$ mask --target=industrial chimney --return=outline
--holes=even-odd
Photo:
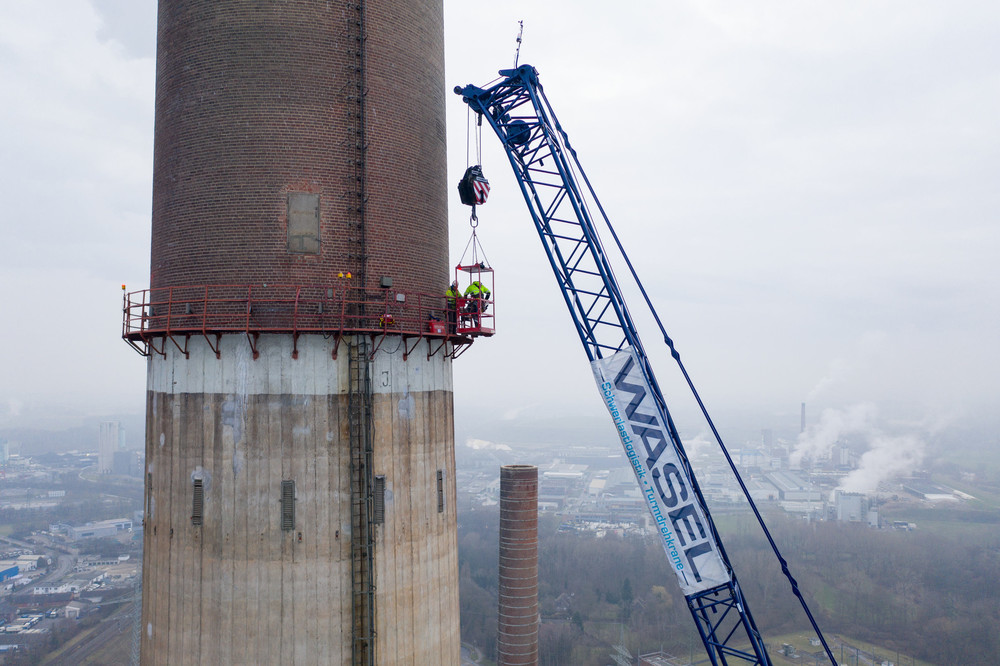
[[[146,483],[141,660],[143,664],[453,664],[460,659],[455,495],[452,360],[456,346],[469,343],[432,324],[444,320],[448,265],[442,2],[438,0],[254,0],[163,0],[159,1],[150,289],[126,295],[124,338],[147,357]]]
[[[538,666],[538,539],[537,530],[538,476],[536,467],[529,465],[507,465],[500,468],[499,605],[498,666]]]

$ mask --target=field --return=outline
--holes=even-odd
[[[841,666],[862,666],[881,665],[885,660],[896,666],[940,666],[926,661],[922,661],[904,653],[850,637],[831,634],[826,637],[835,658]],[[829,659],[824,653],[821,645],[812,645],[809,638],[814,635],[805,633],[793,633],[770,638],[767,645],[769,654],[776,664],[797,664],[801,666],[820,665],[829,665]],[[782,652],[782,647],[786,644],[794,647],[795,657],[787,656]]]

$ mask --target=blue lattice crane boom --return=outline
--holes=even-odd
[[[486,121],[502,142],[599,387],[657,528],[665,551],[685,597],[712,664],[747,663],[765,665],[772,664],[712,518],[596,228],[592,208],[618,240],[538,80],[537,71],[528,64],[500,72],[501,81],[484,89],[471,85],[454,88],[473,112]],[[831,660],[836,663],[766,527],[765,533]],[[618,247],[660,327],[674,360],[681,361],[619,242]],[[704,412],[704,407],[681,363],[682,371]],[[730,458],[730,464],[746,494],[745,486]]]

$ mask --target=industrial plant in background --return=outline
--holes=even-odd
[[[450,321],[446,180],[442,2],[409,0],[309,2],[174,0],[159,3],[150,287],[125,293],[123,337],[148,359],[141,660],[143,664],[457,664],[460,652],[455,490],[452,361],[477,335],[492,333],[480,317]],[[478,265],[453,276],[470,282],[489,267]]]

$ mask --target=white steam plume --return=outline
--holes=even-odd
[[[871,448],[862,455],[858,468],[849,473],[843,480],[838,489],[845,491],[871,494],[877,489],[879,482],[890,477],[908,474],[919,466],[923,459],[924,451],[924,442],[915,435],[892,436],[884,435],[876,435],[869,440]]]
[[[467,438],[465,444],[469,448],[476,450],[512,451],[512,449],[509,445],[476,438]]]
[[[707,432],[700,432],[690,439],[684,440],[683,445],[685,450],[689,457],[713,453],[717,448],[715,440],[709,438]]]
[[[892,435],[883,433],[876,425],[877,411],[874,405],[866,403],[852,406],[845,410],[826,409],[822,414],[819,423],[809,428],[799,436],[798,444],[790,456],[790,462],[793,467],[799,466],[804,458],[815,460],[826,455],[837,441],[844,435],[859,435],[867,441],[868,449],[860,458],[859,466],[845,477],[838,489],[848,492],[873,493],[882,480],[911,473],[923,462],[925,447],[923,439],[915,434]],[[923,430],[924,425],[915,425]]]
[[[841,436],[852,433],[867,433],[874,430],[873,424],[877,411],[873,404],[865,403],[852,406],[845,410],[825,409],[821,415],[820,421],[799,435],[798,442],[794,450],[790,455],[790,463],[792,467],[798,467],[804,458],[815,460],[827,454]]]

